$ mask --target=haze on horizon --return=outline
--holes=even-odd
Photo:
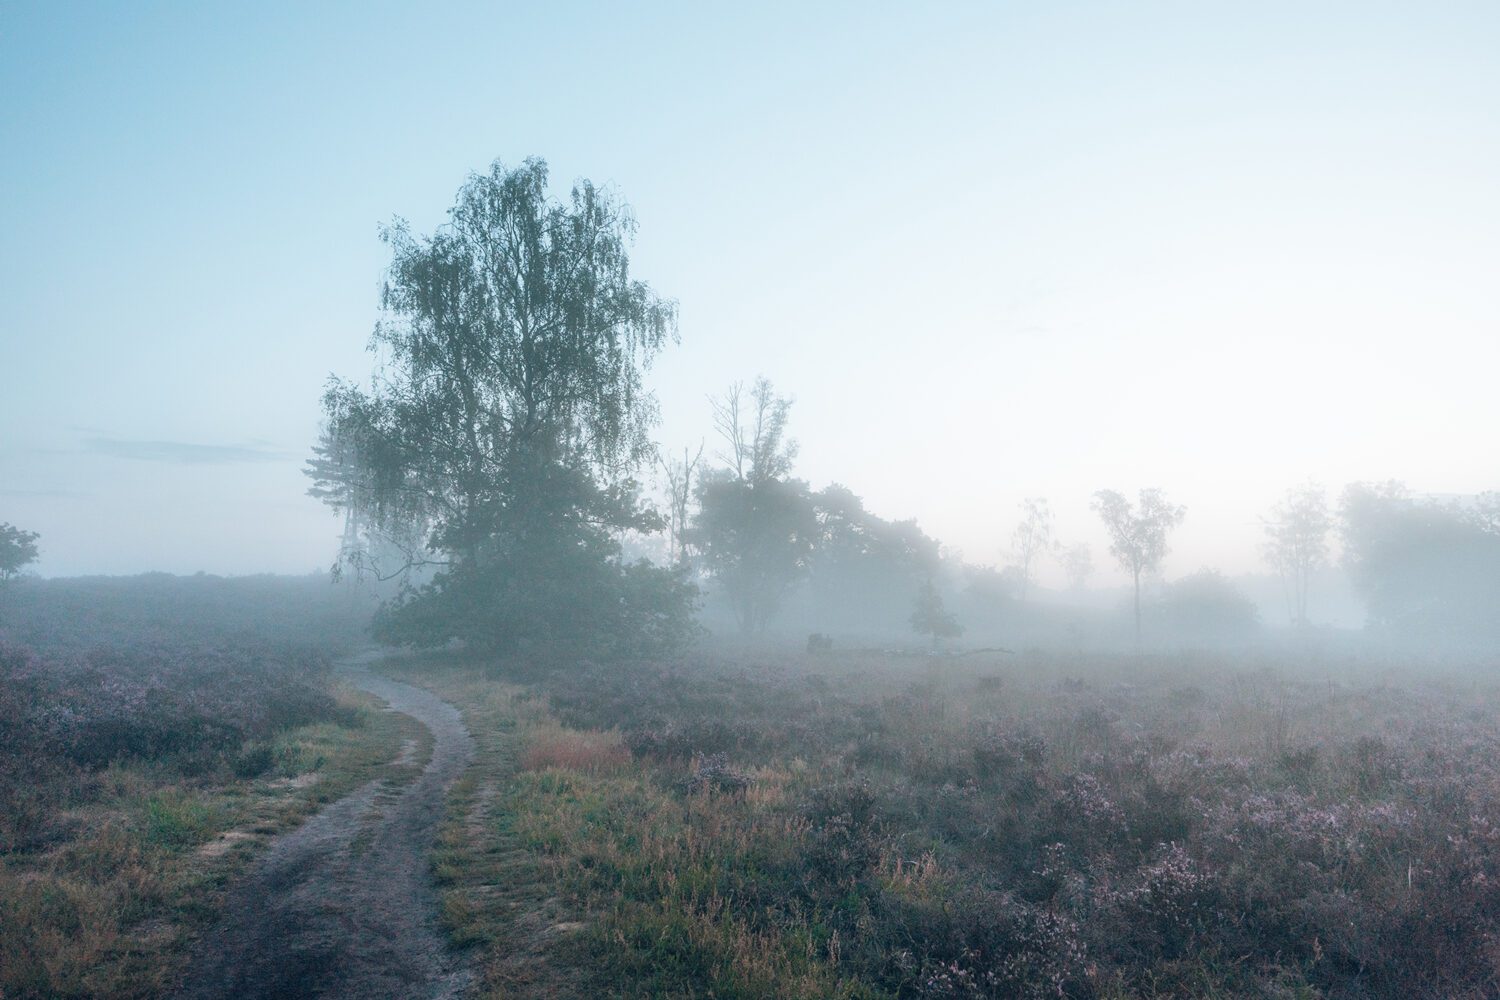
[[[1023,497],[1050,497],[1063,540],[1091,542],[1102,581],[1115,579],[1089,498],[1099,488],[1159,487],[1188,509],[1165,573],[1260,571],[1258,517],[1292,484],[1402,479],[1417,493],[1468,494],[1495,487],[1500,246],[1499,8],[1481,3],[1401,9],[1344,3],[1214,10],[1165,4],[779,9],[706,14],[683,7],[550,6],[546,12],[463,4],[376,13],[355,4],[251,10],[10,4],[0,14],[0,242],[7,390],[0,398],[0,519],[42,533],[42,574],[307,572],[332,561],[339,525],[306,491],[302,467],[318,434],[320,390],[330,373],[363,380],[386,254],[376,228],[396,216],[430,232],[468,172],[541,155],[559,192],[576,176],[617,187],[640,220],[633,270],[680,304],[682,340],[653,369],[666,449],[713,438],[707,396],[763,372],[792,397],[800,478],[848,485],[882,517],[909,518],[973,562],[1001,564]]]

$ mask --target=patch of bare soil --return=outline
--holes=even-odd
[[[472,759],[475,747],[455,708],[426,691],[369,673],[367,657],[344,665],[350,681],[425,725],[433,733],[432,757],[416,781],[396,791],[374,781],[331,805],[297,829],[276,839],[246,879],[231,892],[224,918],[199,944],[187,980],[177,995],[184,1000],[276,998],[458,998],[475,982],[467,963],[448,948],[438,923],[438,897],[427,858],[444,811],[444,793]]]

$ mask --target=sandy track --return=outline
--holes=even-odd
[[[448,950],[437,922],[438,900],[427,858],[443,814],[445,791],[473,758],[473,743],[456,709],[426,691],[371,674],[365,666],[371,655],[341,665],[348,680],[424,724],[435,736],[431,760],[417,781],[394,793],[377,780],[325,808],[299,828],[278,838],[241,884],[232,890],[222,922],[200,942],[186,983],[177,996],[186,1000],[217,998],[454,998],[462,996],[474,980],[471,970]]]

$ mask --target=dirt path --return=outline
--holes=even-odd
[[[475,747],[455,708],[426,691],[369,673],[369,655],[341,665],[347,679],[425,725],[435,736],[431,760],[417,781],[394,793],[377,780],[330,805],[299,828],[277,839],[242,884],[231,891],[224,919],[200,943],[187,982],[177,995],[184,1000],[216,998],[455,998],[463,995],[473,980],[472,972],[449,952],[437,922],[438,899],[429,870],[428,854],[444,811],[444,793],[472,759]]]

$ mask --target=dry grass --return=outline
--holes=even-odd
[[[585,731],[572,729],[548,720],[533,725],[527,732],[527,746],[521,757],[521,770],[532,771],[554,768],[591,773],[614,771],[627,764],[632,758],[618,731]]]
[[[39,850],[0,856],[0,998],[152,997],[171,990],[195,933],[214,920],[226,886],[275,834],[293,826],[320,806],[375,777],[406,778],[414,768],[387,769],[405,737],[416,737],[408,717],[372,710],[369,697],[345,690],[338,697],[362,722],[352,727],[325,722],[288,731],[275,739],[276,770],[258,779],[237,779],[222,773],[189,780],[149,764],[113,765],[95,776],[89,804],[65,815],[66,835]]]

